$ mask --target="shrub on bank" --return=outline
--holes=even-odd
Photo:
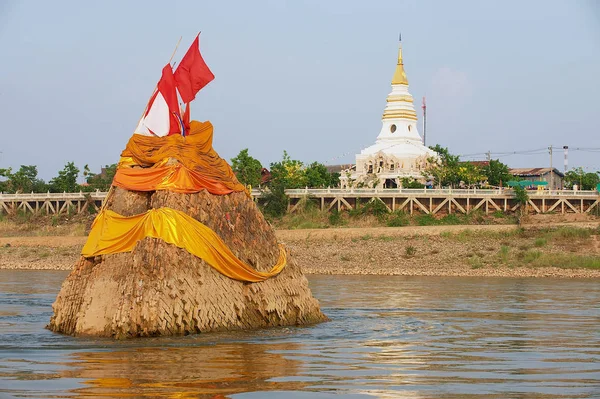
[[[339,226],[339,225],[343,224],[344,220],[342,218],[342,214],[337,209],[333,209],[330,213],[328,217],[329,223],[333,226]]]
[[[410,225],[410,217],[406,212],[402,211],[396,211],[392,213],[391,213],[388,218],[387,223],[386,223],[388,227],[400,227]]]

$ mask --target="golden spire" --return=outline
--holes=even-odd
[[[398,55],[398,59],[396,69],[392,79],[392,85],[403,84],[408,86],[408,82],[406,74],[404,70],[403,64],[402,51],[402,46],[400,41],[399,46]]]

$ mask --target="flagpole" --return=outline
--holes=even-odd
[[[182,37],[181,35],[170,58],[168,63],[170,64],[175,55],[179,45],[182,39]],[[138,124],[136,124],[136,129],[137,127],[144,116],[147,110],[148,104],[147,104],[144,109],[139,119],[138,120]],[[155,86],[151,95],[149,98],[151,98],[154,94],[157,89],[157,86]]]
[[[175,55],[179,45],[182,39],[182,37],[181,35],[172,54],[169,60],[169,64],[170,64],[174,56]]]
[[[111,185],[102,205],[101,204],[100,212],[103,212],[107,205],[108,204],[108,200],[110,196],[114,190],[114,185],[111,184]],[[169,60],[169,64],[170,64],[175,54],[182,39],[181,35]],[[137,123],[136,128],[138,127],[141,120],[144,116],[147,110],[148,104],[147,104],[144,109],[143,113],[142,114],[138,120],[138,125]],[[157,89],[156,85],[151,95],[149,98],[151,98],[154,94]]]

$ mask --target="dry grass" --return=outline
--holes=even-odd
[[[410,226],[394,228],[380,227],[367,229],[361,228],[332,228],[307,231],[295,230],[278,231],[277,235],[292,251],[293,255],[308,273],[375,274],[471,275],[501,275],[519,273],[531,276],[533,269],[554,268],[597,271],[600,257],[600,228],[582,228],[570,226],[522,228],[498,225],[494,226]],[[0,245],[12,242],[13,248],[0,248],[0,267],[41,268],[71,268],[85,239],[87,221],[66,221],[53,225],[49,223],[38,225],[32,222],[19,224],[12,221],[2,220],[0,227]],[[327,215],[314,209],[295,216],[289,214],[287,220],[298,228],[323,226],[328,222]],[[379,223],[375,217],[365,216],[356,220],[358,225]],[[20,240],[17,236],[27,236]]]
[[[520,276],[543,275],[578,277],[599,277],[600,250],[597,239],[600,230],[569,228],[497,231],[468,230],[453,232],[448,231],[425,236],[419,235],[392,236],[385,234],[343,235],[344,229],[338,230],[335,241],[324,235],[313,236],[302,241],[302,249],[297,244],[298,240],[288,237],[285,241],[305,270],[309,273],[419,275],[475,275]],[[337,253],[343,253],[343,266],[339,259]]]
[[[89,228],[92,220],[79,218],[74,220],[64,217],[39,217],[30,219],[24,222],[17,221],[6,218],[0,222],[0,236],[5,237],[18,237],[41,236],[86,236],[89,232]]]
[[[2,246],[0,249],[0,268],[9,269],[38,269],[67,270],[72,268],[78,258],[81,250],[81,246],[61,247],[39,246]]]

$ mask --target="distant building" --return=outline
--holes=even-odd
[[[459,163],[467,163],[471,164],[480,168],[486,168],[489,166],[490,162],[488,161],[465,161]]]
[[[263,167],[261,170],[261,174],[260,185],[265,185],[269,183],[271,179],[271,175],[270,171],[266,168]]]
[[[345,170],[352,166],[353,165],[344,164],[346,165],[325,165],[326,168],[329,173],[340,173],[340,174]]]
[[[412,95],[408,92],[408,81],[403,65],[402,48],[400,43],[396,69],[392,79],[392,90],[387,97],[387,103],[382,118],[382,127],[374,145],[364,149],[356,157],[356,166],[343,171],[340,178],[341,188],[346,188],[361,185],[369,187],[388,188],[399,187],[403,178],[412,178],[424,181],[423,172],[427,166],[430,158],[438,158],[437,153],[423,145],[423,141],[417,129],[417,115],[414,107]]]
[[[513,176],[534,182],[544,181],[548,183],[548,188],[553,190],[558,189],[562,189],[564,186],[564,174],[555,168],[514,168],[510,169],[510,172]]]

